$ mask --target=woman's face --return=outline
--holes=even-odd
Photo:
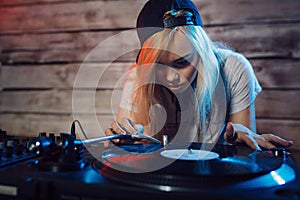
[[[156,67],[156,75],[158,82],[168,88],[175,93],[180,93],[186,90],[190,86],[191,82],[195,79],[197,72],[196,67],[199,62],[199,57],[192,45],[185,35],[179,31],[176,31],[174,36],[170,42],[168,48],[164,51],[163,51]]]

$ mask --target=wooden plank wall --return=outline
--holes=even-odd
[[[53,132],[57,133],[69,130],[71,121],[79,116],[90,137],[102,134],[95,119],[99,119],[101,126],[108,127],[112,118],[110,104],[110,100],[116,79],[122,75],[135,58],[135,52],[129,52],[123,55],[110,65],[103,54],[109,55],[127,46],[134,47],[139,44],[136,39],[129,37],[119,38],[103,48],[93,57],[86,64],[85,76],[93,78],[99,72],[109,66],[100,83],[95,86],[88,83],[72,88],[80,66],[86,57],[98,44],[117,34],[135,27],[135,19],[146,0],[4,0],[0,0],[0,106],[0,127],[15,135],[36,135],[39,131]],[[257,128],[260,133],[274,133],[295,141],[294,148],[300,148],[300,104],[298,99],[300,95],[300,81],[299,77],[300,69],[300,27],[300,5],[299,0],[194,0],[200,11],[208,33],[215,41],[222,41],[248,57],[253,65],[257,76],[264,89],[256,100],[257,122]],[[77,100],[80,105],[76,111],[72,110],[72,96],[74,89],[78,96]],[[90,92],[96,88],[95,103],[89,97]]]

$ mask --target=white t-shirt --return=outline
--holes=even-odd
[[[226,60],[225,64],[223,67],[223,72],[224,74],[227,98],[229,103],[229,106],[228,110],[230,115],[236,113],[245,109],[253,103],[256,97],[261,91],[262,89],[256,77],[252,66],[248,60],[242,55],[238,53],[232,53]]]

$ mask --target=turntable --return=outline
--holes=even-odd
[[[270,190],[274,189],[274,196],[265,196],[266,199],[271,198],[273,199],[284,190],[277,190],[280,186],[288,184],[296,180],[297,175],[295,170],[288,164],[290,160],[286,158],[286,153],[285,149],[280,148],[269,151],[254,151],[245,146],[215,145],[211,151],[200,150],[204,144],[194,143],[187,149],[181,149],[182,144],[170,144],[167,149],[162,149],[154,153],[146,153],[144,148],[153,150],[153,145],[148,145],[126,146],[113,148],[106,151],[102,154],[102,162],[93,162],[92,166],[104,176],[119,183],[130,184],[134,187],[143,187],[168,192],[178,192],[197,195],[206,196],[209,198],[251,199],[254,197],[245,196],[246,192],[250,194],[257,190],[262,191],[265,189]],[[167,166],[161,169],[145,173],[135,173],[144,169],[148,163],[167,162]],[[253,199],[265,199],[260,195]],[[131,169],[134,168],[134,173]]]
[[[194,143],[190,145],[179,143],[171,143],[164,147],[158,144],[138,144],[114,146],[106,149],[102,143],[96,143],[85,145],[83,141],[77,140],[74,134],[63,133],[59,136],[42,133],[38,138],[20,138],[5,136],[3,142],[0,166],[0,199],[144,199],[181,199],[185,198],[194,199],[300,199],[300,171],[285,148],[279,148],[271,150],[255,151],[243,145],[217,145]],[[25,150],[17,152],[18,146],[23,146]],[[9,155],[3,152],[11,152]]]

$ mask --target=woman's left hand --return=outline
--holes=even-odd
[[[243,125],[241,124],[234,124],[230,122],[229,122],[226,127],[226,131],[224,135],[224,138],[227,142],[232,143],[236,143],[243,142],[247,144],[250,147],[257,150],[261,150],[260,146],[261,147],[268,149],[276,148],[276,146],[271,142],[274,142],[285,147],[291,146],[293,143],[293,141],[286,140],[278,136],[271,134],[257,134],[252,131]]]

